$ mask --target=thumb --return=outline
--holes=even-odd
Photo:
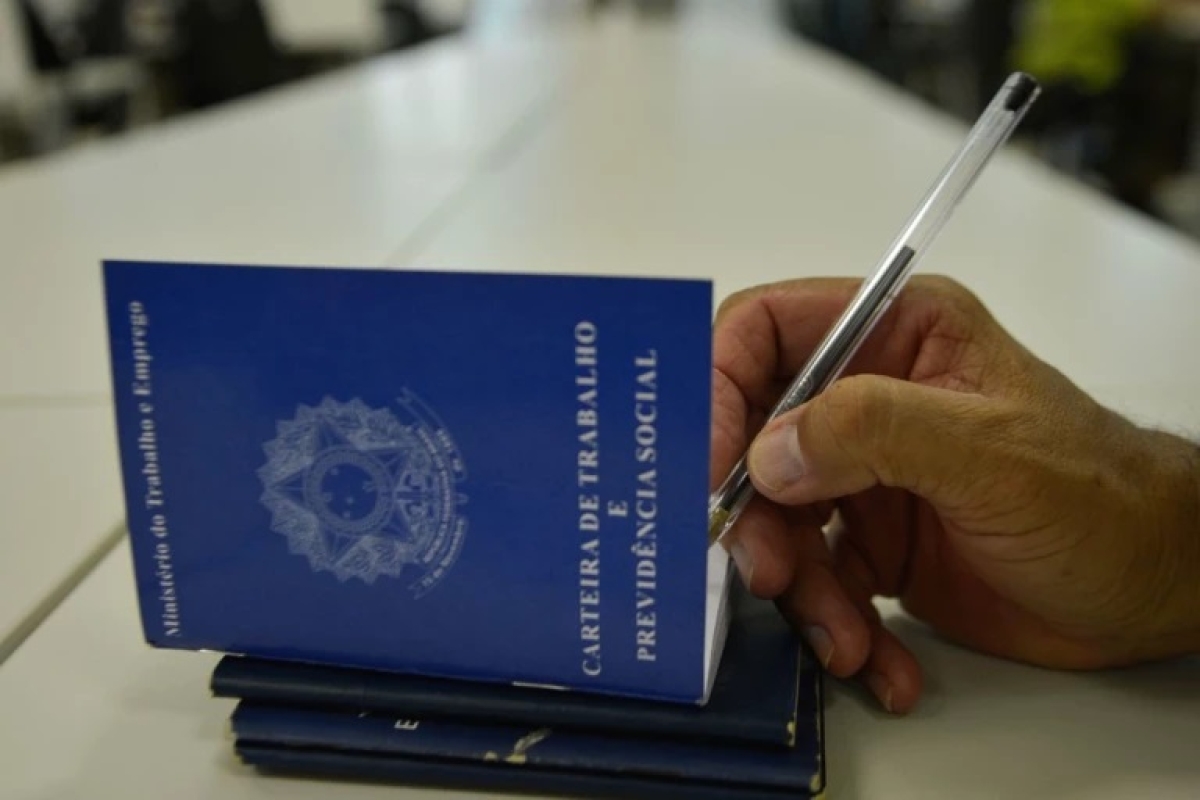
[[[980,458],[984,405],[981,397],[874,375],[861,375],[839,380],[811,401],[769,423],[757,437],[748,454],[748,471],[757,490],[775,502],[791,505],[807,504],[854,494],[877,485],[906,489],[943,508],[959,505],[980,472],[986,469]]]

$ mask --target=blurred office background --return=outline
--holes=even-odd
[[[1057,169],[1128,205],[1198,237],[1200,229],[1200,0],[632,0],[0,0],[0,168],[254,95],[365,59],[380,58],[448,36],[458,36],[507,13],[580,16],[585,22],[610,14],[627,14],[647,25],[674,25],[717,4],[727,18],[752,15],[782,35],[821,47],[953,116],[971,121],[1011,69],[1026,69],[1041,78],[1047,91],[1022,129],[1019,143]]]

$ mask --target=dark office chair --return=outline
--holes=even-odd
[[[64,98],[67,120],[74,127],[97,128],[108,133],[120,132],[127,127],[132,96],[132,88],[128,83],[118,82],[106,87],[82,87],[78,77],[91,66],[81,37],[66,38],[55,36],[32,0],[18,0],[19,19],[33,70],[53,83]]]
[[[415,0],[379,0],[378,6],[385,32],[385,48],[389,50],[401,50],[421,44],[434,37],[436,33],[429,21]]]
[[[1164,181],[1189,169],[1197,122],[1195,98],[1200,94],[1200,53],[1194,41],[1177,38],[1157,29],[1147,29],[1133,36],[1128,43],[1128,56],[1125,73],[1112,94],[1112,123],[1111,146],[1099,169],[1111,185],[1113,194],[1130,206],[1157,216],[1156,193]]]
[[[132,48],[126,19],[127,5],[126,0],[90,0],[81,11],[78,23],[79,35],[83,56],[87,58],[129,57]]]
[[[19,19],[26,41],[28,53],[35,71],[44,75],[60,75],[66,73],[72,62],[65,52],[66,47],[53,36],[42,15],[31,0],[18,0]]]
[[[186,0],[177,4],[174,26],[176,33],[177,48],[170,65],[178,102],[185,107],[196,109],[214,105],[275,86],[288,78],[284,60],[270,34],[266,15],[259,0]]]
[[[968,3],[964,21],[966,54],[971,63],[974,76],[974,113],[981,113],[1012,70],[1011,53],[1016,37],[1016,20],[1024,5],[1024,0],[972,0]]]

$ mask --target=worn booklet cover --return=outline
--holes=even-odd
[[[623,800],[797,800],[824,797],[824,777],[810,790],[782,789],[752,785],[683,780],[640,775],[628,772],[618,773],[564,770],[540,770],[498,762],[474,762],[452,761],[374,752],[291,747],[240,741],[234,747],[242,763],[269,774],[391,783],[413,786],[493,792],[507,792],[543,796]]]
[[[229,658],[214,671],[213,685],[245,689],[230,722],[242,761],[271,770],[423,784],[548,793],[567,790],[574,796],[670,797],[715,796],[805,797],[820,794],[825,784],[821,671],[771,604],[735,591],[729,641],[708,707],[698,708],[644,701],[608,702],[619,707],[609,716],[595,710],[605,699],[566,694],[542,698],[546,709],[539,714],[527,692],[510,687],[483,687],[461,681],[429,682],[410,679],[403,691],[373,691],[388,704],[382,708],[347,694],[353,686],[382,688],[349,673],[344,681],[330,669],[308,675],[306,684],[272,678],[271,662],[255,662],[251,670],[239,670],[239,659]],[[299,694],[321,704],[296,703]],[[288,665],[277,665],[276,678],[286,674]],[[330,688],[328,696],[317,690],[317,683]],[[772,740],[761,735],[774,729]]]
[[[513,687],[476,688],[464,681],[446,681],[427,698],[410,686],[406,702],[390,693],[388,709],[375,709],[344,697],[336,705],[304,705],[263,690],[271,682],[261,661],[257,679],[239,681],[248,690],[231,719],[237,749],[246,762],[302,771],[340,764],[351,776],[362,765],[361,777],[384,777],[449,786],[511,787],[536,792],[559,790],[553,776],[572,775],[578,779],[574,792],[589,794],[604,786],[636,793],[658,784],[658,793],[700,788],[806,796],[820,792],[824,783],[821,671],[804,651],[772,603],[737,595],[728,644],[707,709],[630,699],[611,717],[595,715],[587,699],[545,698],[541,716],[517,699],[503,703],[504,694],[524,694]],[[443,773],[409,772],[414,763],[442,765]],[[745,734],[775,728],[774,740],[751,741]],[[236,682],[236,672],[223,679],[218,666],[213,682]],[[371,763],[391,769],[390,775],[372,774]],[[449,699],[455,685],[464,693],[460,703]],[[475,698],[482,698],[479,710],[466,707]],[[324,679],[338,685],[337,676],[326,674]],[[574,704],[576,717],[565,711]]]
[[[127,508],[145,635],[153,645],[486,681],[524,683],[688,703],[705,701],[722,646],[729,566],[721,550],[705,548],[709,441],[711,286],[705,281],[126,262],[104,264],[115,403]]]
[[[694,741],[782,749],[795,744],[798,729],[813,725],[812,720],[798,719],[798,708],[806,707],[799,695],[813,678],[801,672],[812,667],[809,657],[774,604],[753,597],[736,581],[731,588],[731,617],[728,639],[707,705],[699,706],[471,682],[226,655],[213,670],[210,683],[213,696],[243,699],[254,705],[434,719],[454,723],[488,723],[627,736],[634,735],[672,741]]]

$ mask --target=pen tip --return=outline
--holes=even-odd
[[[708,541],[710,546],[718,541],[724,532],[726,522],[729,516],[729,512],[722,508],[717,508],[711,512],[709,519],[708,534]]]

